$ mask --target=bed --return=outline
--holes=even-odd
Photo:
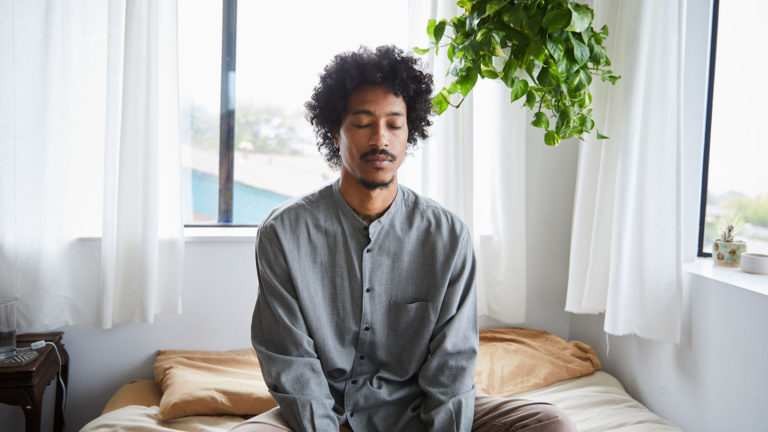
[[[510,328],[506,329],[485,329],[480,331],[480,347],[475,383],[479,392],[504,397],[517,397],[553,403],[565,411],[574,421],[581,432],[614,431],[633,432],[650,431],[669,432],[682,430],[652,412],[628,394],[616,378],[601,370],[597,355],[591,347],[579,341],[567,341],[553,334],[540,330]],[[124,431],[172,432],[177,431],[223,432],[249,417],[276,406],[263,381],[253,349],[229,351],[200,351],[166,350],[158,351],[154,367],[155,379],[136,379],[122,386],[108,401],[101,415],[84,426],[81,432]]]

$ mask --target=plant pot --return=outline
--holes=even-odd
[[[736,241],[730,242],[719,240],[715,240],[713,246],[712,257],[715,264],[723,266],[734,267],[739,267],[742,253],[746,252],[746,244],[742,241]]]

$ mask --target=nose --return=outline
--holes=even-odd
[[[371,133],[369,137],[369,146],[379,148],[389,147],[389,138],[387,129],[385,124],[376,123],[371,129]]]

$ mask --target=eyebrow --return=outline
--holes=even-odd
[[[364,109],[359,109],[350,113],[350,115],[362,115],[375,116],[374,112]],[[386,113],[386,116],[400,116],[404,117],[405,115],[403,112],[399,111],[393,111]]]

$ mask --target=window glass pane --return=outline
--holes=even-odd
[[[179,69],[183,156],[183,200],[185,207],[185,224],[204,223],[215,223],[217,219],[218,195],[218,163],[221,59],[222,17],[222,2],[206,0],[184,0],[179,3],[178,11],[179,33]],[[216,158],[211,158],[211,154],[215,154]]]
[[[301,2],[287,8],[286,3],[251,0],[239,0],[237,31],[237,71],[236,94],[234,222],[244,224],[258,224],[272,208],[291,197],[306,193],[335,179],[338,174],[330,169],[317,151],[315,138],[310,125],[304,118],[304,103],[308,100],[324,66],[339,52],[358,49],[361,44],[373,47],[384,44],[394,44],[404,47],[407,30],[407,1],[379,1],[335,0]],[[293,8],[301,8],[302,13],[296,14]]]
[[[768,100],[768,87],[758,81],[759,71],[764,71],[768,66],[766,56],[757,53],[753,44],[744,41],[762,40],[765,32],[761,19],[768,14],[768,3],[763,0],[720,1],[719,10],[715,74],[711,123],[707,197],[703,251],[711,253],[713,239],[718,238],[722,220],[735,218],[743,222],[735,238],[747,242],[747,251],[768,253],[768,147],[764,136],[766,109],[762,101]]]

